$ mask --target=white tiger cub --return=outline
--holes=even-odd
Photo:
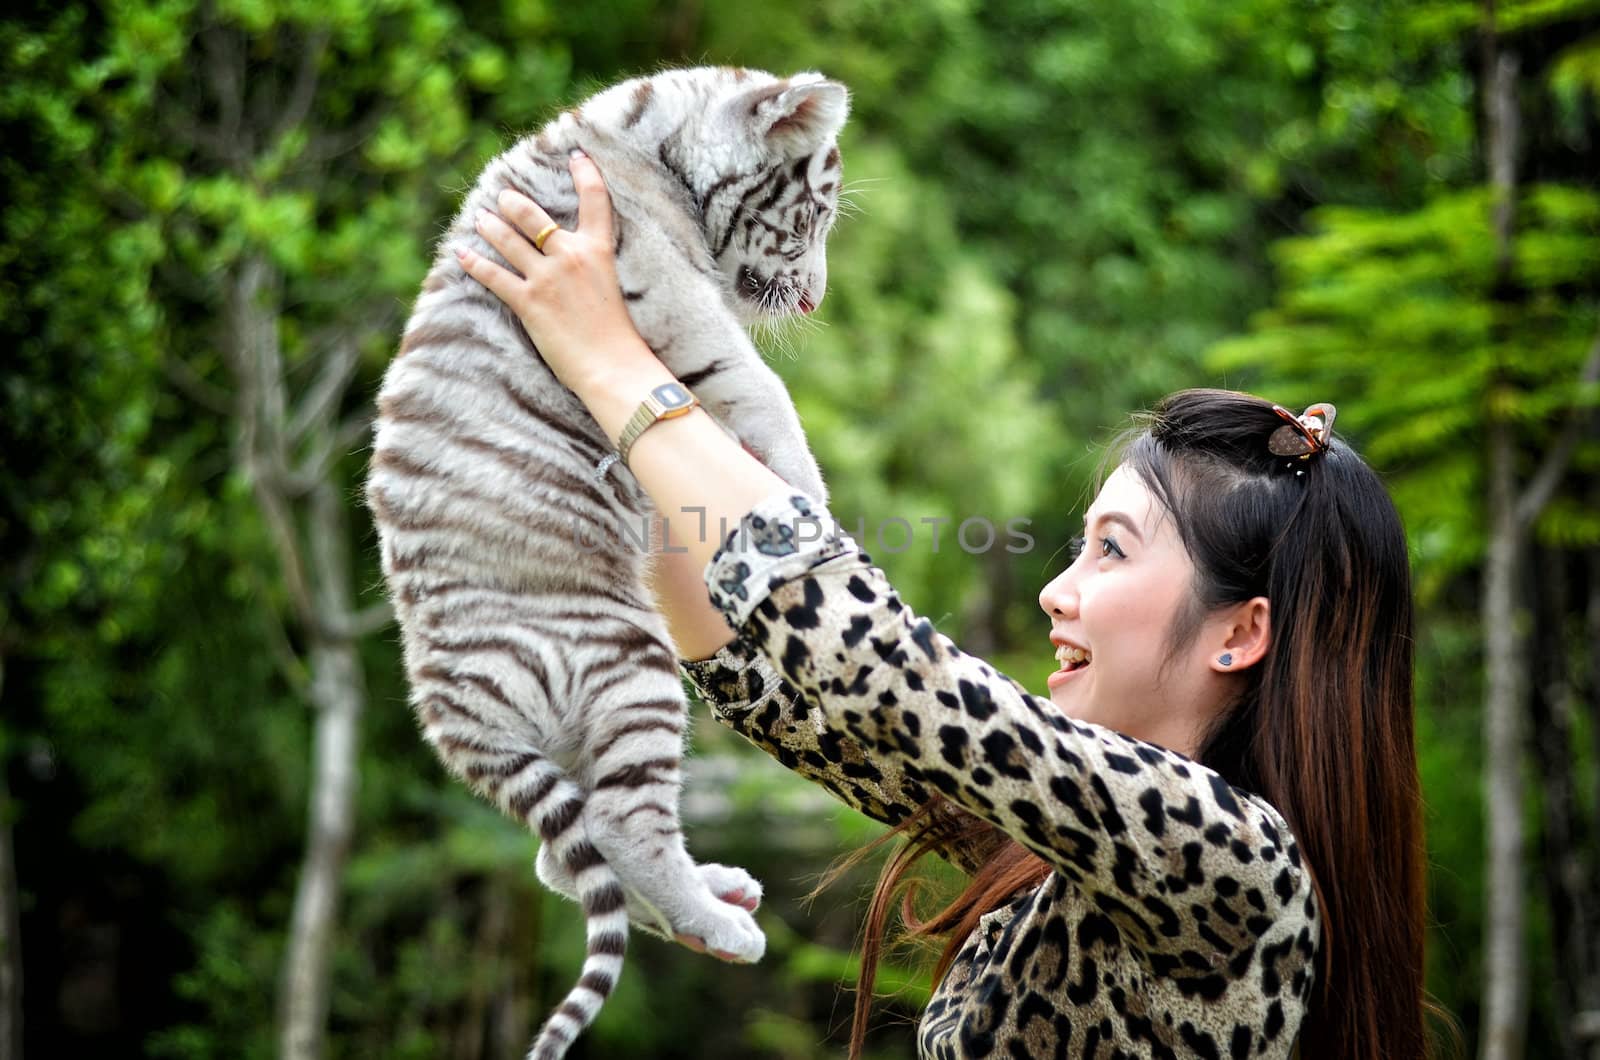
[[[399,622],[412,701],[426,738],[450,770],[541,836],[539,878],[581,902],[587,922],[587,953],[580,981],[543,1027],[528,1056],[558,1058],[594,1018],[619,976],[630,918],[653,931],[698,936],[710,948],[753,962],[763,954],[765,938],[739,899],[759,898],[759,885],[740,869],[692,862],[679,830],[678,795],[686,707],[672,642],[644,580],[647,557],[636,537],[652,508],[647,497],[621,464],[595,473],[611,446],[584,407],[546,368],[514,314],[462,271],[454,251],[464,245],[504,263],[474,231],[473,217],[509,185],[529,195],[566,228],[576,227],[577,200],[568,172],[568,151],[581,146],[607,180],[614,210],[618,273],[633,321],[649,346],[720,422],[787,482],[824,501],[827,493],[785,388],[746,336],[744,323],[812,310],[824,295],[824,240],[835,218],[841,171],[835,139],[849,111],[847,90],[813,72],[786,78],[744,69],[695,67],[625,82],[570,110],[489,163],[442,240],[382,389],[366,494],[380,537],[383,569]]]

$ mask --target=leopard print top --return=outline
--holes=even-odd
[[[785,489],[751,510],[705,570],[711,598],[740,636],[711,659],[680,664],[718,718],[786,765],[878,821],[898,822],[935,794],[992,823],[1054,866],[1044,884],[983,917],[935,992],[919,1026],[918,1045],[922,1057],[1289,1057],[1311,994],[1320,927],[1311,879],[1288,825],[1272,806],[1181,754],[1069,717],[981,660],[965,653],[906,607],[866,554],[809,498]],[[970,873],[986,851],[955,848],[945,856]]]

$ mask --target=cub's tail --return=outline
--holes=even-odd
[[[622,887],[618,877],[587,837],[580,818],[584,803],[583,792],[562,774],[554,764],[544,760],[548,772],[513,800],[513,809],[536,830],[574,879],[586,922],[586,956],[578,982],[541,1028],[527,1054],[527,1060],[559,1060],[584,1028],[589,1027],[619,980],[629,928]]]

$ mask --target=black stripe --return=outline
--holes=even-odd
[[[453,417],[432,405],[415,405],[417,395],[406,394],[404,395],[384,395],[379,402],[379,418],[389,423],[420,423],[436,426],[443,426],[453,424]]]
[[[584,698],[591,700],[596,699],[618,686],[626,683],[638,675],[640,669],[639,660],[621,658],[614,660],[616,668],[609,671],[605,680],[597,685],[585,685]],[[625,709],[637,709],[642,706],[663,709],[682,710],[681,704],[664,701],[653,701],[645,704],[628,704]],[[654,660],[646,664],[662,673],[677,674],[676,662],[669,659],[664,665],[657,666]],[[590,677],[600,669],[598,665],[589,672]]]
[[[375,494],[370,500],[369,506],[387,528],[415,532],[438,531],[451,531],[466,537],[481,537],[483,528],[478,521],[461,519],[438,514],[426,515],[416,511],[398,511],[381,495]],[[455,497],[475,503],[501,517],[503,523],[526,530],[527,513],[517,513],[501,506],[500,500],[478,491],[456,487],[446,490]],[[479,510],[480,516],[488,512]]]
[[[507,397],[525,414],[542,427],[562,437],[585,458],[596,459],[606,451],[594,438],[571,427],[552,415],[554,410],[541,408],[535,405],[509,380],[495,373],[493,378],[502,386]]]
[[[488,755],[496,753],[496,749],[473,738],[465,738],[448,733],[439,735],[435,742],[442,753],[447,750],[452,753],[456,753]],[[452,705],[446,697],[438,695],[430,695],[423,705],[439,702]],[[481,724],[476,718],[470,718],[474,723]]]
[[[583,639],[587,643],[607,646],[622,651],[670,655],[652,635],[635,627],[625,626],[613,635],[606,635],[597,630],[587,631]]]
[[[520,754],[491,763],[475,763],[467,768],[467,775],[473,779],[481,779],[488,776],[493,776],[503,780],[515,776],[531,765],[542,760],[540,756],[529,752]],[[493,753],[491,748],[477,749],[477,753]]]
[[[574,876],[604,862],[604,857],[592,843],[586,840],[582,840],[575,844],[568,852],[564,860],[565,866]]]
[[[653,719],[645,718],[628,722],[610,733],[604,741],[594,748],[591,759],[598,761],[624,737],[631,734],[641,732],[669,732],[676,736],[681,736],[681,726],[663,719]]]
[[[439,478],[446,477],[438,469],[417,462],[401,454],[396,447],[386,447],[375,452],[371,460],[371,468],[378,470],[389,470],[416,478]]]
[[[528,791],[521,791],[511,796],[507,803],[507,812],[520,821],[527,822],[538,803],[538,799]]]
[[[407,331],[402,338],[397,356],[403,357],[421,347],[454,343],[487,343],[482,334],[469,325],[457,322],[439,322],[429,321]]]
[[[541,778],[531,793],[536,805],[544,800],[551,792],[559,782],[560,776],[557,772],[552,771]]]
[[[582,811],[583,801],[576,799],[570,799],[546,815],[541,822],[540,837],[550,840],[557,838],[573,825]]]
[[[779,178],[770,195],[755,207],[755,214],[763,214],[774,205],[788,189],[791,182],[787,176],[778,171],[774,171],[774,176]]]
[[[461,679],[475,686],[499,702],[508,709],[517,710],[517,705],[499,685],[495,680],[484,675],[474,674],[461,674]]]
[[[599,778],[593,786],[596,791],[609,787],[622,787],[635,788],[668,782],[655,775],[656,770],[676,771],[679,766],[679,758],[657,758],[630,764]]]
[[[660,143],[658,150],[658,158],[665,169],[687,189],[693,192],[693,184],[690,178],[681,168],[677,162],[669,153],[669,148],[679,137],[682,130],[681,126]]]
[[[726,228],[717,243],[714,255],[720,257],[730,242],[747,205],[750,199],[778,176],[777,170],[769,170],[762,179],[746,190],[730,213]]]
[[[723,362],[719,360],[713,360],[703,367],[694,371],[681,374],[678,381],[685,387],[692,389],[715,373],[721,371],[724,366]]]
[[[631,98],[629,111],[624,117],[623,128],[631,128],[638,123],[651,104],[654,93],[654,84],[646,80],[636,87]]]
[[[390,545],[385,557],[385,569],[387,574],[393,575],[423,568],[426,562],[437,554],[438,550],[424,543],[410,552],[401,552],[397,546]]]
[[[615,883],[610,883],[584,896],[583,908],[586,916],[600,916],[607,915],[623,908],[625,901],[624,894],[620,886]]]
[[[597,936],[588,943],[588,952],[592,954],[619,957],[624,956],[626,949],[626,936],[616,932],[607,932]]]
[[[705,192],[700,201],[699,206],[702,213],[709,209],[714,199],[727,188],[761,174],[762,170],[758,169],[750,171],[739,171],[731,173],[719,179]]]
[[[541,661],[524,646],[504,637],[488,637],[471,639],[463,642],[447,641],[437,637],[425,637],[424,641],[429,648],[449,654],[462,654],[480,651],[491,651],[511,656],[516,662],[535,676],[546,693],[550,693],[550,684],[547,672]]]
[[[590,502],[602,511],[609,510],[608,501],[590,483],[571,474],[550,463],[537,465],[539,472],[549,472],[561,480],[553,483],[529,472],[529,461],[536,458],[535,454],[520,452],[476,436],[458,435],[449,440],[467,449],[494,456],[499,462],[525,481],[543,486],[557,485],[570,494],[579,496]],[[575,514],[579,514],[577,509],[568,508]],[[546,497],[553,502],[558,498]]]
[[[559,781],[559,775],[553,771],[544,776],[532,791],[524,790],[511,797],[508,803],[508,811],[519,820],[526,822]],[[538,822],[533,822],[536,831]]]
[[[608,974],[596,971],[591,971],[584,974],[577,983],[578,987],[588,989],[603,999],[608,997],[615,984],[613,978]]]

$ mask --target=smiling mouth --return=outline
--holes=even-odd
[[[1092,655],[1083,649],[1061,644],[1057,649],[1056,656],[1060,669],[1048,676],[1047,687],[1052,690],[1073,678],[1088,668],[1092,660]]]
[[[1062,645],[1057,648],[1055,655],[1061,670],[1065,672],[1075,672],[1088,666],[1092,660],[1091,654],[1084,649],[1069,645]]]

